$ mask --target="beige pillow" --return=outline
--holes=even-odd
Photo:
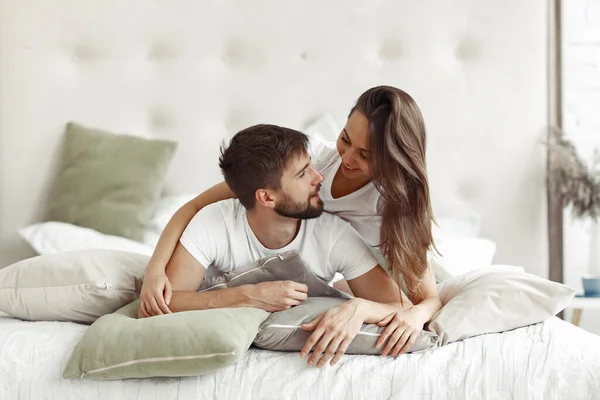
[[[352,297],[332,287],[318,277],[306,266],[296,251],[289,251],[279,255],[263,258],[243,268],[237,269],[228,274],[207,280],[202,284],[200,291],[216,290],[224,288],[275,280],[290,280],[308,285],[308,299],[303,304],[284,311],[271,314],[261,326],[253,345],[260,348],[277,351],[300,351],[311,334],[300,329],[300,325],[315,318],[321,313],[348,300]],[[359,335],[352,342],[348,349],[347,354],[381,354],[382,348],[378,349],[374,346],[380,334],[385,329],[379,327],[375,324],[364,324]],[[438,340],[437,336],[429,332],[422,332],[410,351],[412,352],[425,350],[435,345]]]
[[[90,326],[75,347],[63,374],[64,378],[109,380],[118,379],[157,377],[178,377],[204,375],[234,364],[242,357],[251,345],[260,324],[269,315],[266,311],[253,308],[234,308],[181,312],[140,319],[136,319],[139,299],[115,312],[101,317]]]
[[[24,320],[39,321],[69,321],[81,323],[91,323],[104,314],[111,313],[136,299],[149,257],[134,253],[111,250],[82,250],[76,251],[44,255],[26,259],[0,270],[0,311]]]
[[[440,337],[440,346],[482,334],[498,333],[541,322],[554,316],[566,307],[575,294],[574,288],[524,272],[523,268],[511,266],[491,266],[450,278],[438,286],[443,308],[431,318],[427,329]]]
[[[250,284],[255,284],[270,281],[274,281],[289,280],[305,284],[308,288],[308,296],[351,298],[349,295],[330,286],[310,270],[304,263],[297,251],[293,250],[276,255],[262,258],[241,268],[236,269],[229,273],[219,276],[207,279],[202,282],[199,292],[216,290]]]
[[[280,351],[301,351],[312,332],[303,331],[300,326],[311,321],[321,313],[343,303],[344,299],[329,297],[310,297],[303,304],[281,312],[272,313],[262,324],[254,342],[255,346],[264,349]],[[383,349],[375,346],[385,327],[380,327],[376,324],[363,324],[357,336],[353,340],[345,353],[350,354],[359,354],[380,355]],[[416,341],[408,351],[410,353],[423,351],[433,347],[438,343],[439,338],[431,332],[421,331]]]

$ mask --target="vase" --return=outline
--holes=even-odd
[[[588,275],[582,277],[582,283],[584,291],[584,296],[596,297],[600,297],[600,225],[598,221],[590,220],[590,233]]]

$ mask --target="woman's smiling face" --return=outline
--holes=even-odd
[[[348,119],[346,125],[342,130],[337,140],[336,144],[337,150],[342,160],[342,165],[341,170],[345,177],[349,179],[371,179],[371,172],[368,160],[370,156],[369,150],[368,121],[367,117],[361,111],[354,111]]]

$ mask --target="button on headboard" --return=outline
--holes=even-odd
[[[524,2],[518,0],[465,2],[389,0],[279,1],[208,0],[140,1],[21,0],[0,2],[0,265],[30,254],[15,231],[39,220],[56,170],[64,124],[73,121],[118,132],[175,139],[181,142],[165,184],[169,193],[199,192],[221,179],[216,162],[220,140],[251,124],[267,122],[302,129],[322,114],[331,114],[341,127],[356,98],[368,87],[381,84],[396,85],[410,93],[421,107],[428,127],[428,167],[436,216],[442,216],[472,208],[482,215],[482,234],[498,243],[496,262],[523,265],[532,272],[546,275],[543,139],[547,122],[546,2],[539,0]]]

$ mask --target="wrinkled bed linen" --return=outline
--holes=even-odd
[[[370,399],[406,398],[411,399],[595,399],[600,392],[600,338],[557,318],[538,324],[503,333],[480,336],[422,353],[406,355],[394,359],[377,356],[345,356],[336,367],[308,367],[297,353],[284,353],[253,349],[236,365],[207,376],[179,378],[136,379],[117,381],[67,380],[60,377],[72,350],[88,326],[62,322],[27,322],[9,318],[0,318],[0,399],[107,399],[120,398],[145,400],[254,398],[259,399]]]

